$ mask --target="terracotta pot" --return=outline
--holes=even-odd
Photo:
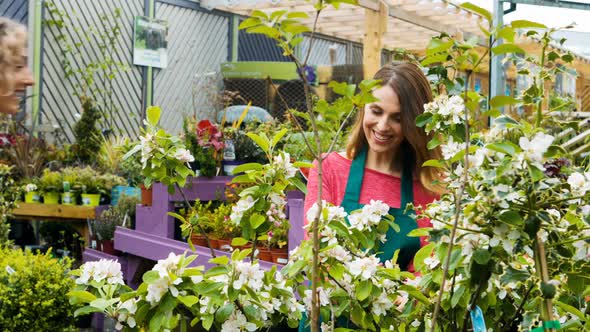
[[[141,188],[141,204],[144,206],[152,206],[152,187],[148,188],[146,188],[142,183]]]
[[[212,249],[219,249],[219,244],[218,239],[216,239],[209,237],[209,239],[211,246]]]
[[[102,251],[107,254],[117,256],[121,253],[120,252],[114,248],[114,240],[101,240],[101,243]]]
[[[280,250],[272,250],[270,251],[272,258],[272,262],[274,263],[286,265],[288,261],[288,252],[283,251],[285,250],[278,249]]]
[[[192,234],[191,237],[191,242],[195,245],[206,247],[208,247],[207,242],[204,235],[200,234]]]
[[[257,258],[260,260],[271,262],[272,262],[272,258],[271,251],[268,249],[264,247],[257,247],[258,253]]]

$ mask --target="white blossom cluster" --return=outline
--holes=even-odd
[[[388,205],[380,201],[371,200],[369,204],[365,205],[360,211],[355,211],[350,214],[348,218],[351,227],[358,229],[360,231],[364,231],[366,230],[371,231],[373,227],[377,225],[381,222],[382,218],[388,214],[389,209]]]
[[[569,184],[572,194],[576,196],[580,196],[584,195],[588,192],[590,192],[590,172],[581,173],[575,172],[568,177],[567,182]]]
[[[248,195],[243,197],[232,207],[232,211],[230,215],[230,219],[235,225],[239,225],[244,213],[251,209],[257,201],[252,196]]]
[[[184,271],[184,267],[182,267],[180,263],[184,255],[176,255],[171,252],[166,259],[159,260],[152,270],[153,271],[157,271],[160,278],[148,285],[146,299],[150,304],[155,305],[159,302],[164,295],[169,291],[172,296],[177,297],[180,291],[175,287],[182,283],[182,278],[180,277]]]
[[[101,282],[105,282],[109,284],[124,284],[120,263],[114,260],[100,259],[102,260],[84,263],[80,268],[81,272],[79,278],[76,279],[76,284],[87,285],[92,281]]]
[[[284,174],[286,180],[295,176],[297,172],[297,168],[294,167],[290,160],[291,159],[290,154],[285,152],[281,152],[275,156],[269,173],[273,176],[276,174]]]
[[[522,150],[515,158],[516,160],[516,168],[518,169],[527,167],[523,161],[527,161],[531,164],[544,171],[544,167],[542,163],[544,159],[543,155],[545,154],[554,141],[554,137],[541,132],[537,132],[532,138],[522,137],[519,140],[519,145]]]
[[[124,324],[132,328],[136,327],[135,315],[137,308],[137,299],[133,298],[123,302],[119,302],[116,311],[116,318],[117,320],[115,328],[118,330],[123,330]]]
[[[424,105],[424,109],[425,113],[430,113],[438,117],[432,130],[437,130],[441,129],[441,125],[449,126],[463,123],[465,112],[464,100],[459,96],[440,95],[431,102]]]

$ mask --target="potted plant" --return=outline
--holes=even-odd
[[[184,187],[188,176],[193,176],[194,172],[187,165],[195,159],[183,142],[179,137],[167,133],[158,126],[158,124],[161,114],[161,108],[153,106],[146,109],[147,119],[145,122],[146,128],[140,138],[140,142],[125,154],[123,160],[130,158],[135,154],[140,152],[142,167],[143,184],[146,188],[150,188],[153,182],[157,179],[167,187],[169,193],[174,193],[177,187]]]
[[[39,179],[35,178],[31,178],[33,179],[28,179],[22,187],[25,194],[25,202],[28,203],[39,203],[40,201],[40,197],[37,184]]]
[[[222,203],[212,211],[209,217],[213,228],[212,237],[217,239],[220,250],[228,251],[232,251],[231,243],[233,238],[241,236],[241,229],[238,225],[231,222],[229,219],[233,205]]]
[[[211,209],[210,208],[213,202],[211,201],[204,203],[197,199],[188,212],[185,217],[186,222],[181,225],[182,236],[189,238],[190,243],[201,246],[208,246],[204,235],[211,233],[213,229],[211,221],[209,217]],[[216,243],[211,246],[216,248]]]
[[[77,168],[72,168],[68,167],[61,170],[62,176],[62,181],[63,191],[61,194],[61,204],[66,205],[76,205],[76,185],[78,182],[78,173]]]
[[[87,206],[99,206],[101,194],[106,194],[105,183],[104,179],[99,175],[90,167],[87,167],[79,169],[79,176],[78,181],[75,186],[80,190],[82,202],[82,205]]]
[[[202,175],[208,177],[217,175],[224,145],[223,140],[223,133],[219,130],[218,126],[207,120],[202,120],[197,123],[195,119],[185,119],[184,125],[186,146],[191,152],[195,159],[192,165],[193,170],[199,173],[196,175]]]
[[[121,225],[123,221],[124,217],[116,207],[110,207],[110,208],[102,212],[96,220],[94,224],[94,228],[99,242],[99,246],[103,252],[111,255],[115,255],[117,254],[114,248],[114,234],[116,227]]]
[[[60,192],[63,188],[62,181],[62,177],[60,172],[51,171],[50,169],[44,169],[42,175],[39,180],[39,190],[42,195],[44,204],[58,204]]]
[[[124,188],[121,190],[127,190],[124,192],[131,194],[135,194],[134,187],[130,190],[125,186],[127,183],[125,179],[117,175],[109,173],[105,173],[98,176],[102,183],[103,189],[101,199],[105,204],[109,202],[116,206],[116,202],[112,202],[112,194],[114,188]],[[116,193],[120,194],[120,191]]]

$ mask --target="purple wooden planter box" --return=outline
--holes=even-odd
[[[174,218],[167,215],[168,211],[173,211],[175,202],[184,200],[180,193],[170,195],[167,191],[166,187],[159,183],[153,185],[153,202],[151,207],[138,205],[136,213],[136,229],[134,230],[118,227],[115,233],[115,248],[126,253],[126,270],[123,270],[124,276],[128,282],[142,279],[135,276],[143,259],[148,259],[154,261],[166,258],[170,252],[181,254],[185,252],[197,254],[198,258],[192,264],[210,266],[207,261],[212,257],[208,248],[196,246],[196,251],[192,252],[187,243],[174,240]],[[188,179],[190,184],[184,190],[187,200],[192,201],[198,198],[204,201],[225,199],[224,192],[226,184],[231,182],[232,177],[224,176],[222,177]],[[299,192],[292,192],[287,194],[289,220],[291,224],[289,235],[289,250],[294,249],[303,239],[303,215],[304,195]],[[269,268],[274,264],[262,261],[259,264],[264,268]],[[216,255],[229,255],[229,253],[216,250]]]

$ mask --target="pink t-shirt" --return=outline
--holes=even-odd
[[[401,178],[374,170],[365,168],[364,179],[363,179],[359,203],[364,204],[368,204],[371,199],[376,200],[380,200],[391,207],[399,208],[401,203]],[[322,199],[335,205],[340,205],[344,198],[349,171],[352,161],[340,155],[339,153],[333,152],[322,162],[323,174],[323,184]],[[312,205],[316,202],[318,185],[317,180],[317,160],[314,164],[316,168],[311,169],[309,174],[307,188],[308,192],[305,199],[304,209],[306,214]],[[413,180],[413,191],[414,205],[424,207],[436,199],[437,197],[429,193],[422,185],[419,180]],[[417,220],[418,227],[431,227],[430,220],[425,218]],[[421,237],[421,246],[425,245],[426,241],[426,237]]]

